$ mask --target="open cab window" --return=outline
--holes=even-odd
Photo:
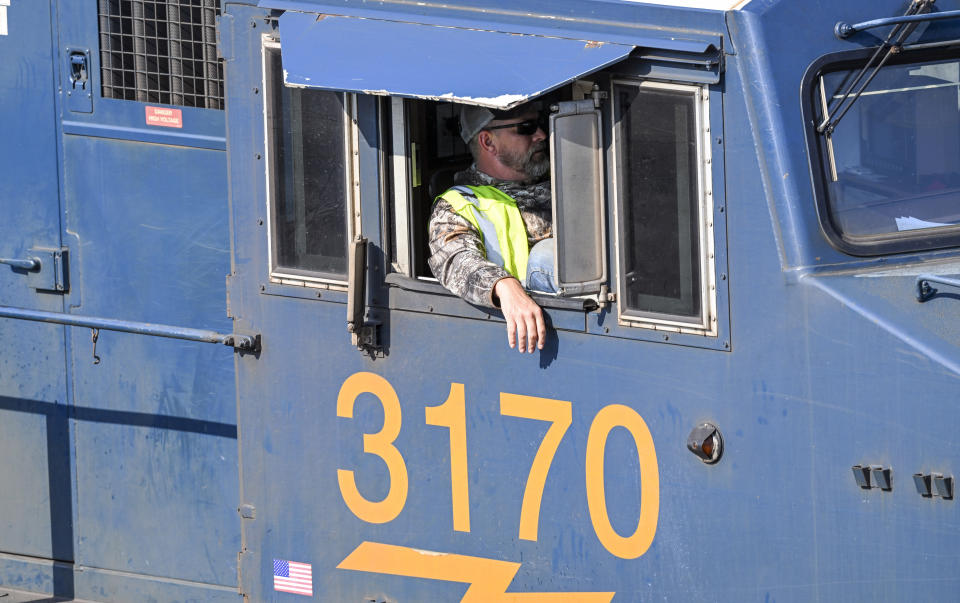
[[[834,128],[810,135],[820,222],[829,239],[837,248],[854,255],[871,255],[938,248],[960,244],[960,57],[914,51],[904,53],[883,66],[845,113],[838,110],[844,94],[866,61],[858,55],[833,56],[810,69],[808,111],[813,114],[812,125],[836,120]]]
[[[559,90],[539,103],[550,115],[549,130],[558,298],[579,297],[601,303],[617,299],[619,320],[622,325],[711,336],[717,334],[717,317],[708,86],[701,84],[680,84],[603,75],[590,80],[581,80]],[[434,198],[452,185],[455,172],[471,166],[471,155],[458,136],[457,105],[427,101],[392,99],[393,181],[396,243],[394,270],[421,280],[433,280],[427,265],[426,228]],[[612,211],[616,242],[612,259],[608,251],[608,216]],[[616,266],[616,273],[610,276],[608,266]]]
[[[459,133],[460,105],[469,104],[506,109],[531,101],[548,117],[556,295],[534,295],[543,307],[580,313],[601,309],[602,321],[616,315],[616,325],[599,325],[600,332],[630,338],[668,341],[659,331],[682,334],[669,341],[729,350],[727,321],[718,330],[718,315],[726,308],[725,291],[718,305],[717,262],[725,262],[723,215],[718,214],[719,230],[714,228],[713,182],[722,193],[722,146],[717,137],[719,164],[711,164],[710,116],[719,121],[721,111],[710,111],[709,90],[719,89],[722,58],[718,41],[657,39],[658,50],[621,43],[587,44],[577,40],[401,23],[285,12],[278,19],[284,59],[276,43],[264,46],[271,278],[281,283],[337,287],[347,284],[360,308],[364,266],[353,242],[377,248],[372,257],[385,259],[382,285],[399,291],[389,300],[389,308],[483,316],[451,299],[424,296],[451,297],[429,270],[429,220],[435,201],[474,160]],[[470,77],[463,78],[463,60],[440,61],[432,78],[398,77],[423,57],[388,55],[379,63],[348,56],[344,63],[322,60],[341,51],[333,33],[355,36],[376,47],[389,35],[435,36],[439,45],[449,35],[500,50],[490,55],[477,51]],[[532,79],[514,75],[502,48],[518,43],[518,52],[539,52],[556,69]],[[563,315],[568,324],[594,332],[593,317]],[[380,207],[359,203],[360,189],[368,200],[380,196]]]
[[[470,167],[472,160],[469,150],[459,135],[459,106],[453,103],[394,98],[383,104],[389,107],[393,162],[391,171],[393,196],[391,206],[396,235],[392,244],[394,269],[401,274],[421,279],[434,280],[426,260],[429,256],[428,239],[428,223],[434,199],[453,185],[456,173]]]

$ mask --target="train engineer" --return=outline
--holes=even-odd
[[[443,286],[472,304],[500,308],[506,321],[509,345],[530,353],[543,348],[546,329],[541,308],[524,289],[555,294],[556,286],[553,274],[554,242],[552,235],[552,203],[546,128],[536,105],[528,103],[507,111],[497,111],[475,106],[462,106],[460,113],[460,134],[470,149],[474,162],[469,168],[456,174],[453,186],[436,199],[429,222],[430,269]]]

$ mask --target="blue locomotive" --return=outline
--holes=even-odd
[[[30,601],[31,594],[101,601],[533,602],[950,600],[958,585],[954,429],[960,358],[960,6],[956,0],[650,0],[533,1],[179,0],[0,0],[0,159],[0,485],[0,593]],[[533,294],[549,325],[545,347],[533,355],[509,349],[498,309],[469,304],[441,286],[428,267],[427,222],[435,199],[472,160],[457,128],[460,106],[507,109],[538,102],[548,119],[557,295]]]

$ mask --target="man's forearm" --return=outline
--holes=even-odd
[[[471,303],[486,306],[494,306],[492,290],[497,281],[509,276],[507,271],[486,259],[482,240],[471,224],[465,219],[454,212],[448,203],[440,199],[435,207],[430,220],[430,246],[431,256],[428,261],[431,271],[444,287]]]
[[[494,285],[500,280],[510,276],[505,270],[488,261],[479,253],[462,250],[435,267],[431,257],[431,268],[442,285],[447,289],[471,303],[479,305],[494,307],[493,292]]]

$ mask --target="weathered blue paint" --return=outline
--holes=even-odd
[[[238,601],[236,554],[240,547],[233,349],[103,331],[95,349],[102,362],[94,366],[90,331],[3,317],[0,321],[0,449],[4,460],[0,475],[0,586],[97,601]],[[175,132],[150,130],[145,121],[145,103],[100,98],[97,1],[14,2],[8,8],[9,35],[0,37],[0,106],[3,110],[0,151],[0,257],[23,258],[31,248],[68,248],[70,288],[66,294],[33,289],[30,273],[0,265],[0,305],[68,317],[89,317],[107,324],[140,323],[201,326],[228,334],[234,329],[225,312],[225,275],[230,271],[223,111],[183,108],[183,127]],[[68,49],[89,49],[92,113],[80,112],[64,98]]]
[[[74,548],[70,536],[73,525],[70,485],[71,448],[69,443],[67,380],[65,371],[64,328],[56,325],[28,324],[0,320],[0,338],[5,348],[0,357],[0,467],[0,564],[33,558],[73,560]],[[27,258],[29,249],[38,245],[58,248],[61,244],[58,178],[53,41],[49,3],[28,7],[25,3],[8,7],[8,35],[0,37],[0,54],[9,59],[0,62],[0,107],[7,119],[0,120],[0,211],[4,216],[0,229],[0,257]],[[63,311],[63,300],[59,294],[38,292],[29,285],[30,273],[0,265],[0,295],[5,303],[45,311]],[[13,573],[4,572],[1,584],[20,583],[24,588],[64,586],[70,574],[48,568],[43,572],[32,572],[20,563]],[[31,412],[35,407],[45,408],[45,412]]]
[[[352,2],[348,0],[276,0],[225,4],[219,32],[227,70],[229,121],[219,111],[185,110],[183,132],[154,132],[142,122],[144,103],[93,98],[93,113],[72,112],[57,91],[65,68],[64,48],[91,48],[93,89],[100,90],[94,1],[13,2],[9,9],[10,36],[1,36],[0,80],[0,107],[18,119],[0,120],[0,258],[23,258],[35,247],[70,249],[70,291],[62,295],[31,288],[22,270],[0,265],[0,306],[118,321],[201,326],[221,332],[263,332],[259,355],[129,333],[100,334],[95,365],[89,331],[0,317],[0,586],[107,601],[295,601],[271,587],[274,557],[313,564],[315,601],[458,601],[468,587],[459,583],[337,568],[364,541],[522,564],[507,588],[511,593],[615,591],[614,601],[896,601],[921,596],[949,600],[958,589],[956,501],[917,495],[909,475],[960,472],[954,439],[960,359],[960,307],[952,291],[916,303],[917,278],[952,282],[960,272],[957,248],[859,259],[831,245],[818,224],[800,95],[804,74],[824,54],[876,44],[869,31],[838,41],[832,27],[903,13],[902,0],[859,0],[840,3],[758,0],[729,13],[622,2]],[[615,300],[602,310],[547,309],[555,327],[543,352],[525,357],[507,349],[500,316],[425,287],[404,290],[387,281],[390,226],[380,172],[386,151],[373,96],[357,97],[359,229],[370,241],[366,319],[381,322],[382,356],[357,352],[346,330],[346,292],[270,281],[261,48],[263,33],[288,39],[272,8],[378,20],[598,41],[694,53],[722,49],[722,67],[697,80],[667,69],[645,74],[708,84],[719,330],[715,338],[617,325]],[[594,416],[611,404],[626,405],[645,419],[657,452],[660,510],[654,543],[639,559],[616,558],[596,537],[587,504],[587,442]],[[362,370],[384,377],[397,393],[403,421],[394,444],[404,458],[410,489],[401,513],[385,523],[366,523],[349,510],[340,492],[337,469],[353,470],[363,496],[379,501],[391,488],[384,463],[364,450],[364,435],[380,430],[385,412],[372,394],[359,396],[352,419],[337,416],[337,395],[346,378]],[[517,537],[524,486],[547,423],[501,415],[502,392],[570,401],[572,418],[545,479],[537,541]],[[605,491],[611,525],[624,536],[637,526],[644,473],[630,435],[618,427],[606,442]],[[448,429],[426,424],[424,409],[445,402],[454,383],[464,384],[471,531],[453,530]],[[687,433],[705,420],[720,426],[727,447],[719,464],[707,467],[685,449]],[[893,491],[861,490],[849,471],[854,464],[893,467]],[[943,20],[918,31],[919,42],[958,38],[958,24]],[[430,64],[415,56],[406,68],[418,84],[429,82]],[[940,0],[938,10],[960,9],[958,0]]]
[[[956,342],[960,307],[946,295],[918,305],[913,294],[916,274],[950,275],[960,268],[955,249],[866,260],[832,248],[820,230],[813,201],[798,92],[806,68],[822,54],[871,43],[866,38],[835,39],[833,24],[901,13],[901,2],[849,2],[831,7],[786,1],[752,2],[741,11],[725,13],[720,28],[705,12],[632,4],[633,24],[662,22],[681,31],[715,31],[722,37],[723,69],[718,87],[710,88],[714,191],[718,196],[717,281],[730,289],[719,298],[722,333],[707,346],[686,337],[618,325],[612,310],[586,314],[548,309],[560,325],[541,354],[521,357],[505,346],[502,322],[447,296],[387,286],[368,311],[384,324],[387,353],[374,359],[353,350],[346,331],[343,293],[304,294],[301,287],[268,282],[267,231],[256,222],[266,206],[264,172],[248,149],[263,149],[261,102],[247,91],[259,81],[258,32],[236,27],[231,45],[252,54],[229,65],[231,188],[245,193],[232,198],[235,257],[230,304],[241,325],[264,333],[264,353],[237,359],[243,502],[257,509],[245,522],[240,588],[254,600],[271,600],[273,557],[313,563],[315,600],[461,600],[465,585],[336,568],[363,541],[523,563],[509,592],[617,591],[614,601],[669,600],[780,601],[905,599],[917,589],[949,597],[960,581],[952,575],[954,502],[918,496],[907,476],[960,462],[950,443],[954,413],[947,405],[960,375]],[[654,437],[660,474],[660,515],[653,546],[639,559],[617,559],[599,543],[586,508],[585,449],[591,421],[602,407],[624,403],[643,416]],[[391,487],[383,461],[363,451],[363,437],[382,427],[385,413],[371,394],[359,397],[353,419],[337,418],[337,392],[350,374],[375,372],[393,385],[402,408],[402,427],[394,443],[406,462],[410,493],[398,517],[380,525],[359,520],[346,506],[337,481],[337,469],[353,469],[362,495],[380,501]],[[501,392],[571,401],[573,422],[557,451],[544,490],[537,542],[517,538],[524,483],[547,424],[501,416]],[[452,525],[448,431],[424,423],[424,409],[446,401],[452,382],[465,385],[471,531],[457,533]],[[606,491],[611,523],[620,534],[629,534],[637,523],[641,475],[631,437],[615,429],[607,443]],[[375,6],[290,0],[268,6],[435,24],[462,19],[468,7],[389,2]],[[718,465],[706,466],[683,447],[689,430],[706,419],[719,426],[727,446]],[[375,251],[382,250],[383,199],[376,177],[362,177],[360,219]],[[893,491],[860,490],[849,469],[859,462],[893,467]],[[481,19],[522,34],[536,18],[510,13],[507,6],[484,2]],[[617,3],[579,3],[583,20],[568,25],[577,31],[624,7]],[[573,3],[528,4],[516,12],[574,13]],[[378,145],[377,131],[360,128],[360,149]],[[367,276],[375,285],[390,266],[373,261]],[[947,26],[931,25],[920,41],[948,36]],[[233,11],[237,23],[253,22],[260,13],[246,9]],[[378,166],[373,158],[360,160],[361,170]]]
[[[577,1],[557,2],[538,1],[526,3],[521,7],[507,0],[483,0],[476,2],[457,0],[450,2],[408,2],[404,0],[390,0],[373,4],[355,2],[351,0],[260,0],[260,7],[329,15],[336,15],[513,33],[664,48],[690,52],[703,52],[710,44],[718,48],[724,28],[722,11],[683,10],[676,7],[644,5],[620,1],[591,1],[586,5]],[[696,26],[690,27],[690,13],[696,14]]]
[[[167,589],[161,579],[149,586],[147,576],[191,581],[192,591],[185,599],[231,600],[237,595],[221,591],[236,584],[234,549],[239,548],[235,435],[233,352],[230,348],[127,334],[101,333],[95,350],[102,362],[94,365],[90,331],[72,328],[68,334],[72,360],[73,399],[77,408],[101,412],[90,419],[77,418],[75,439],[77,484],[77,564],[132,574],[129,580],[108,572],[97,579],[113,585],[97,596],[92,573],[77,573],[77,590],[92,598],[124,598],[110,593],[138,589],[162,600]],[[71,313],[161,324],[196,325],[229,333],[233,327],[224,310],[225,280],[229,264],[225,222],[224,155],[219,151],[70,135],[64,139],[66,229],[76,236],[74,283],[69,296]],[[114,177],[118,173],[142,174],[139,179]],[[83,494],[83,483],[104,484]],[[107,532],[115,535],[106,542],[95,535]]]
[[[634,49],[631,45],[590,43],[579,40],[513,35],[505,33],[333,16],[318,19],[315,14],[287,12],[280,17],[280,29],[285,40],[283,56],[284,80],[290,86],[352,91],[360,93],[454,101],[505,109],[625,58]],[[421,73],[409,67],[429,61],[430,69]],[[339,55],[341,60],[318,62],[316,56]],[[525,56],[528,60],[517,62],[517,56]]]

